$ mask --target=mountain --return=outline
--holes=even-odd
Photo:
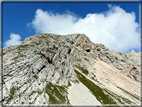
[[[19,45],[11,46],[3,48],[3,74],[2,78],[3,82],[3,96],[2,100],[3,105],[9,104],[10,105],[19,104],[30,105],[28,104],[49,105],[53,104],[76,105],[80,104],[99,105],[109,104],[124,105],[140,105],[140,59],[140,54],[133,51],[127,54],[120,52],[115,52],[109,49],[102,44],[96,44],[92,42],[86,35],[82,34],[74,34],[62,35],[45,33],[43,34],[35,35],[27,38]]]

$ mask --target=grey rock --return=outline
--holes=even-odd
[[[107,48],[102,44],[98,44],[92,43],[90,39],[86,35],[82,34],[75,34],[61,35],[45,33],[43,34],[36,35],[26,38],[20,45],[5,47],[3,50],[3,77],[4,81],[3,88],[3,100],[4,98],[3,104],[44,104],[52,104],[51,98],[59,99],[57,101],[59,104],[63,97],[67,100],[63,103],[69,102],[67,96],[68,94],[65,90],[63,95],[62,91],[66,89],[65,87],[69,87],[69,83],[72,82],[79,81],[78,78],[79,75],[75,72],[75,66],[79,66],[88,71],[88,75],[84,74],[93,81],[98,81],[97,85],[101,87],[106,85],[106,81],[108,80],[112,82],[113,86],[117,84],[112,80],[106,76],[105,78],[106,80],[103,80],[97,76],[93,75],[93,73],[98,73],[99,76],[99,70],[107,70],[108,72],[118,76],[119,73],[126,76],[131,79],[135,83],[140,82],[140,64],[139,57],[140,59],[140,54],[133,51],[127,54],[119,52],[115,52]],[[105,65],[101,65],[102,68],[95,70],[94,65],[100,60],[118,70],[116,74],[110,70],[105,69]],[[54,96],[50,95],[51,93],[58,96]],[[113,97],[118,103],[119,101]],[[134,100],[135,102],[139,102],[135,99]],[[62,96],[61,99],[58,94]],[[55,88],[56,92],[53,92]],[[105,73],[101,75],[106,75]],[[124,81],[121,77],[121,80]],[[100,65],[97,66],[100,67]]]

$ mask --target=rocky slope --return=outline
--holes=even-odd
[[[27,105],[32,104],[48,104],[46,105],[55,104],[65,104],[69,105],[84,104],[102,105],[103,104],[115,104],[119,105],[124,104],[140,105],[140,60],[140,54],[133,51],[127,54],[119,52],[115,52],[109,49],[102,44],[96,44],[90,41],[90,40],[86,35],[82,34],[73,34],[65,35],[49,34],[45,33],[43,34],[35,35],[27,38],[19,45],[7,47],[3,48],[3,74],[2,78],[3,82],[3,97],[2,99],[3,105],[9,104],[11,105],[16,104],[23,104]]]

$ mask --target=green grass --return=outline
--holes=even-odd
[[[2,77],[2,84],[5,84],[4,79],[6,79]]]
[[[26,55],[20,54],[19,57],[26,57]]]
[[[21,57],[26,57],[26,55],[24,55],[19,51],[18,50],[18,55],[12,59],[15,60]]]
[[[75,61],[81,61],[81,59],[72,59]]]
[[[45,87],[45,91],[49,96],[49,100],[50,104],[65,104],[66,103],[66,99],[68,99],[66,95],[65,97],[64,94],[67,93],[66,88],[66,87],[54,85],[50,83],[47,83]],[[69,105],[69,100],[67,100],[68,102]],[[57,97],[54,97],[55,96]]]
[[[125,90],[119,87],[116,87],[120,89],[131,96],[137,99],[137,100],[141,100],[140,99],[137,95],[132,94]]]
[[[40,91],[32,91],[30,95],[29,96],[29,97],[34,94],[35,93],[42,94],[44,92]],[[31,98],[29,98],[29,99],[30,99]]]
[[[60,36],[58,35],[57,34],[56,39],[59,39]]]
[[[133,75],[132,75],[136,82],[137,81],[138,81],[136,77]]]
[[[8,99],[7,100],[6,104],[8,104],[14,97],[16,90],[19,90],[19,88],[12,87],[10,91],[10,95]]]
[[[40,45],[40,43],[33,42],[37,45]]]
[[[10,77],[14,76],[12,74],[8,74],[4,76]]]
[[[56,43],[58,42],[54,41],[55,44],[58,44]]]
[[[79,85],[79,80],[76,80],[71,82],[75,83],[78,83]]]
[[[38,76],[35,74],[33,77],[36,79],[38,79]]]
[[[50,42],[48,41],[46,41],[46,43],[48,46]]]
[[[29,104],[34,104],[31,102],[29,102]]]
[[[39,40],[40,39],[43,39],[46,40],[46,44],[49,45],[50,41],[47,39],[49,39],[48,36],[45,36],[43,35],[39,37],[38,35]],[[40,43],[39,44],[43,42],[44,41],[40,40]]]
[[[19,56],[17,56],[12,59],[15,60],[19,58]]]
[[[20,48],[26,48],[30,46],[27,44],[23,45],[20,45]]]
[[[68,84],[69,88],[71,85],[71,83],[69,81]]]
[[[85,74],[87,75],[88,74],[88,70],[87,70],[82,67],[75,65],[75,67],[76,67],[80,70]]]
[[[126,75],[130,78],[132,77],[130,75]]]
[[[40,36],[37,37],[43,39],[48,39],[48,36],[46,36],[42,35],[43,36],[38,37]]]
[[[28,68],[32,67],[30,66],[32,65],[27,65]]]
[[[6,53],[1,54],[4,56]]]
[[[139,82],[135,76],[133,75],[132,75],[135,81]],[[127,75],[128,77],[132,79],[133,78],[129,75]]]
[[[124,56],[128,59],[129,59],[126,55]]]
[[[59,47],[61,47],[60,43],[59,45],[58,43]]]
[[[105,89],[104,91],[106,92],[114,98],[121,104],[125,104],[125,102],[128,104],[132,104],[132,102],[130,100],[115,94],[116,93],[111,92],[110,94],[109,90]],[[122,98],[122,102],[121,100]]]
[[[78,76],[77,76],[80,81],[89,89],[96,98],[97,100],[103,104],[116,104],[116,102],[111,98],[109,98],[109,96],[104,94],[103,90],[98,86],[93,83],[93,82],[89,80],[79,72],[76,70],[75,71]]]
[[[76,61],[81,61],[81,59],[77,59]]]

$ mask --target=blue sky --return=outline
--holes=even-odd
[[[19,44],[26,38],[33,35],[43,33],[68,34],[73,33],[83,33],[87,35],[91,40],[92,41],[96,43],[102,43],[107,47],[115,51],[119,51],[124,52],[126,53],[131,51],[132,50],[136,50],[134,51],[139,52],[139,42],[140,38],[139,33],[139,3],[3,3],[3,46],[5,47],[11,45],[17,45]]]

